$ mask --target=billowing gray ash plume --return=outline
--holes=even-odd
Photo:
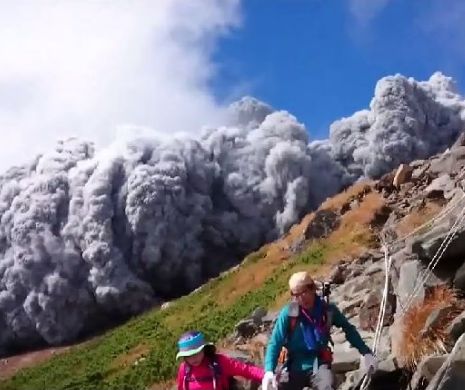
[[[291,115],[251,98],[244,98],[230,107],[230,122],[225,127],[205,130],[198,138],[134,139],[120,147],[96,153],[91,144],[74,139],[61,142],[53,153],[40,156],[29,165],[8,170],[0,179],[0,348],[6,349],[42,343],[57,344],[70,340],[100,325],[97,319],[110,320],[138,313],[165,298],[173,297],[191,290],[213,275],[237,262],[240,257],[284,232],[305,213],[345,186],[364,176],[376,177],[409,160],[426,157],[443,149],[453,142],[464,125],[465,103],[455,90],[451,79],[435,73],[428,82],[420,82],[400,76],[388,77],[379,81],[369,109],[332,123],[329,140],[309,142],[306,129]]]
[[[398,75],[381,79],[377,84],[374,97],[370,105],[370,110],[359,111],[352,116],[335,122],[331,125],[329,142],[332,147],[335,158],[344,165],[353,177],[367,176],[376,177],[388,171],[401,163],[413,159],[424,158],[444,149],[453,142],[463,127],[465,116],[465,102],[457,92],[453,80],[439,73],[434,73],[428,82],[419,82]]]

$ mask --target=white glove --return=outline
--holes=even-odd
[[[332,390],[333,378],[333,376],[331,371],[328,367],[327,365],[321,365],[318,369],[314,376],[312,378],[312,385],[315,390]]]
[[[372,373],[377,370],[378,366],[378,364],[377,360],[375,356],[371,354],[366,354],[361,357],[360,365],[360,369],[361,369],[363,374],[367,374]]]
[[[262,390],[272,390],[277,389],[277,382],[275,374],[271,371],[266,371],[262,380]]]

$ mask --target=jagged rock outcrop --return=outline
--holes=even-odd
[[[387,174],[373,187],[384,195],[386,202],[385,212],[374,227],[384,232],[388,245],[388,253],[392,261],[386,311],[377,352],[379,367],[370,384],[369,389],[407,389],[409,385],[415,390],[452,390],[465,388],[465,312],[459,310],[465,303],[459,294],[455,306],[441,305],[427,312],[417,336],[425,339],[434,338],[438,328],[445,329],[443,351],[426,356],[414,366],[408,366],[399,354],[399,343],[404,341],[406,331],[402,324],[403,313],[427,300],[435,289],[442,287],[454,287],[465,292],[465,222],[460,219],[461,211],[465,209],[465,195],[462,190],[465,174],[465,150],[463,146],[463,135],[451,149],[430,159],[416,161]],[[383,250],[379,249],[367,252],[351,261],[344,260],[334,266],[327,278],[333,285],[331,298],[359,330],[368,345],[373,346],[375,328],[377,324],[386,271]],[[333,339],[335,343],[333,371],[336,379],[337,389],[344,390],[355,389],[360,382],[361,375],[358,369],[360,357],[357,351],[350,347],[341,331],[334,328]],[[432,204],[439,211],[451,211],[404,240],[405,232],[400,233],[399,227],[414,214],[420,215]],[[334,212],[324,212],[306,229],[304,237],[310,238],[323,236],[337,226]],[[253,337],[269,335],[273,325],[273,320],[258,325],[250,319],[249,324],[254,324]],[[454,224],[458,225],[457,231],[450,237],[447,247],[443,244]],[[238,345],[247,345],[247,334],[243,334],[236,340]],[[436,255],[441,257],[431,273],[428,269]],[[349,202],[342,210],[338,210],[340,216],[352,207]],[[409,228],[411,233],[421,223],[415,223]],[[306,242],[304,238],[300,243],[303,249]],[[275,319],[276,313],[270,316]]]
[[[314,217],[303,232],[304,239],[317,239],[325,237],[339,226],[340,220],[339,214],[331,210],[322,210],[316,212]]]
[[[463,333],[457,341],[453,349],[434,376],[426,389],[427,390],[458,390],[464,388],[465,380],[465,335]]]

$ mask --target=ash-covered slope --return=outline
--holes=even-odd
[[[232,265],[246,253],[281,234],[304,214],[330,195],[363,176],[378,176],[405,162],[438,152],[454,141],[464,124],[465,103],[455,91],[451,79],[436,73],[428,82],[418,82],[398,75],[379,80],[370,109],[333,123],[329,140],[309,142],[307,130],[292,115],[272,108],[252,98],[245,98],[231,106],[231,121],[225,127],[205,130],[198,138],[139,139],[96,153],[91,144],[74,139],[59,143],[55,152],[38,157],[31,165],[8,170],[0,179],[0,350],[44,342],[58,345],[100,325],[96,318],[115,319],[137,313],[164,298],[177,296],[198,286],[207,278]]]

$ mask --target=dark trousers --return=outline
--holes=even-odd
[[[312,388],[311,385],[312,371],[296,371],[294,372],[289,372],[289,381],[285,382],[279,383],[278,390],[301,390],[305,388]]]

